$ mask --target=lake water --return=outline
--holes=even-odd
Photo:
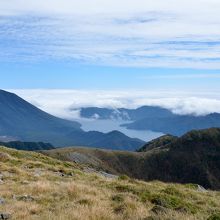
[[[137,138],[141,139],[145,141],[149,141],[153,139],[157,138],[163,135],[163,133],[155,132],[149,130],[143,131],[134,130],[130,130],[124,127],[120,127],[120,125],[125,123],[129,123],[129,121],[125,121],[109,120],[102,120],[84,119],[78,119],[77,121],[82,125],[82,129],[85,131],[98,131],[106,133],[115,130],[117,130],[123,133],[128,136],[133,138]]]

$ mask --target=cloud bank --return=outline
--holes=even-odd
[[[220,15],[219,11],[220,5],[220,0],[196,0],[192,1],[188,0],[183,1],[165,0],[122,0],[118,1],[114,0],[70,0],[37,0],[7,0],[0,3],[0,60],[5,61],[20,61],[24,62],[28,61],[57,60],[66,60],[97,65],[102,65],[134,67],[164,67],[175,68],[220,69]]]
[[[220,113],[220,101],[219,92],[214,93],[206,93],[206,96],[202,93],[188,93],[173,91],[159,91],[155,92],[147,91],[98,91],[90,90],[92,91],[80,90],[10,90],[43,110],[57,116],[70,119],[74,119],[79,117],[79,110],[70,110],[82,107],[90,107],[92,106],[97,107],[120,108],[122,107],[127,108],[136,108],[144,105],[164,107],[171,110],[175,113],[180,114],[185,114],[204,115],[210,113],[216,112]]]

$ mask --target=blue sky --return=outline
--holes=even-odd
[[[0,2],[0,73],[1,79],[0,84],[1,88],[41,88],[104,89],[119,89],[136,88],[165,89],[169,88],[178,89],[199,89],[204,90],[217,89],[220,82],[220,16],[219,12],[220,2],[216,0],[197,0],[193,1],[187,0],[176,3],[171,0],[139,0],[135,1],[131,0],[95,0],[91,1],[65,0],[37,0],[28,0],[12,0]]]
[[[69,62],[64,62],[46,61],[48,62],[32,63],[22,63],[16,62],[0,63],[1,67],[0,77],[1,75],[0,87],[4,89],[35,89],[39,88],[56,89],[91,89],[95,90],[100,89],[104,90],[113,89],[140,89],[155,90],[159,89],[189,91],[197,90],[202,91],[211,91],[219,89],[220,81],[220,77],[219,70],[205,70],[193,69],[161,68],[119,67],[78,64]]]
[[[189,85],[189,77],[193,82],[199,78],[202,86],[205,77],[210,87],[217,80],[220,68],[220,17],[219,12],[220,2],[216,0],[197,0],[193,1],[187,0],[175,3],[171,0],[164,1],[160,0],[134,0],[97,0],[89,1],[65,0],[61,1],[57,0],[28,0],[13,0],[1,2],[0,7],[0,75],[6,74],[11,78],[10,73],[17,81],[17,73],[23,81],[18,84],[6,81],[4,86],[45,87],[51,87],[49,81],[53,82],[54,87],[74,87],[99,86],[117,86],[120,80],[125,81],[120,85],[126,87],[135,85],[140,77],[139,84],[146,83],[142,78],[149,77],[154,85],[155,81],[152,77],[154,75],[171,74],[189,74],[184,81],[181,75],[182,82]],[[169,77],[163,80],[164,84],[179,83]],[[44,76],[44,82],[36,78],[36,74]],[[207,74],[211,74],[209,80]]]
[[[220,15],[219,11],[220,5],[220,0],[187,0],[183,1],[163,0],[122,0],[118,1],[114,0],[46,0],[9,0],[0,2],[0,88],[7,89],[16,89],[16,93],[45,109],[54,109],[53,102],[50,108],[46,105],[54,94],[60,97],[60,104],[65,98],[58,90],[75,90],[64,94],[77,96],[74,102],[83,105],[96,104],[100,106],[106,105],[125,106],[131,103],[135,106],[146,103],[167,106],[181,112],[211,112],[220,109]],[[65,108],[73,104],[70,99],[66,99]],[[96,99],[90,96],[88,103],[85,98],[91,93]],[[156,102],[151,98],[155,97],[159,98]],[[53,92],[44,89],[55,89]],[[22,89],[29,89],[25,93]],[[47,100],[41,96],[49,97]],[[102,99],[103,93],[106,100]],[[94,93],[88,92],[94,89]],[[209,105],[208,110],[205,105]]]

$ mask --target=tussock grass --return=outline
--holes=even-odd
[[[10,213],[13,219],[19,220],[23,219],[32,220],[42,219],[49,220],[146,220],[171,220],[189,220],[202,219],[218,220],[220,211],[220,192],[211,191],[203,192],[197,191],[196,185],[166,184],[158,181],[150,182],[139,181],[124,176],[114,179],[103,177],[94,173],[85,173],[80,165],[73,163],[63,162],[37,153],[13,150],[8,148],[0,147],[0,172],[3,182],[0,186],[0,197],[5,199],[5,203],[0,205],[0,212]]]

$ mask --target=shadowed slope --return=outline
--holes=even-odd
[[[112,151],[100,150],[96,149],[68,148],[46,151],[44,153],[51,156],[65,160],[72,161],[77,160],[78,156],[85,157],[82,163],[89,164],[98,169],[102,169],[117,174],[123,174],[140,179],[149,180],[159,180],[167,182],[196,183],[208,188],[220,189],[220,129],[214,128],[205,130],[192,131],[181,137],[177,138],[170,136],[165,136],[151,142],[140,150],[143,152],[132,152]]]
[[[52,140],[57,145],[61,144],[62,140],[62,136],[71,131],[80,131],[80,125],[79,123],[66,120],[55,117],[42,111],[19,97],[15,94],[0,90],[0,135],[11,136],[16,137],[14,138],[26,141],[42,141],[49,142]]]

